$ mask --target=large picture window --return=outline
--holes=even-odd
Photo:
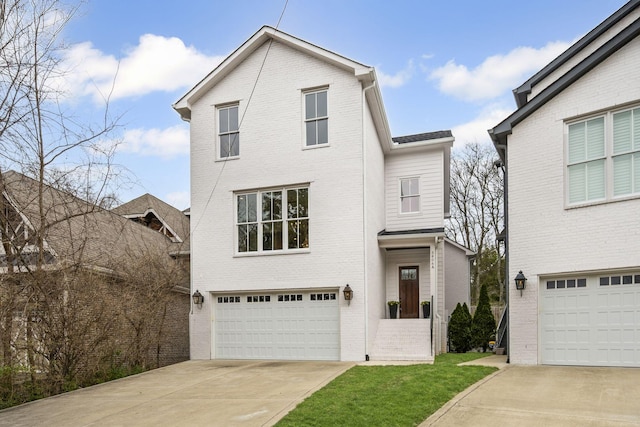
[[[305,143],[307,147],[328,144],[328,102],[327,95],[328,91],[325,89],[311,92],[304,93],[305,115],[305,128],[306,136]]]
[[[237,253],[266,253],[276,251],[285,251],[309,248],[309,203],[308,199],[309,189],[305,187],[272,189],[239,194],[236,194],[236,213]]]
[[[607,113],[601,116],[569,124],[567,134],[567,189],[569,205],[611,200],[640,194],[640,107],[621,111]]]
[[[221,159],[225,159],[239,156],[239,128],[238,105],[232,105],[218,108],[218,128],[219,158]]]

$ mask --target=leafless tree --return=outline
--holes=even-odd
[[[504,227],[503,196],[503,175],[499,167],[494,163],[497,158],[494,148],[489,145],[471,142],[458,151],[453,150],[451,166],[451,216],[447,226],[447,232],[455,240],[476,252],[475,266],[472,270],[472,304],[477,298],[483,277],[494,277],[490,286],[502,301],[502,263],[503,255],[501,247],[495,240]]]
[[[46,371],[53,389],[61,388],[62,380],[69,377],[86,363],[88,352],[94,352],[105,342],[119,314],[105,308],[104,293],[97,292],[107,276],[87,273],[84,248],[86,242],[76,230],[68,236],[78,240],[68,242],[70,256],[53,268],[47,242],[70,227],[93,226],[82,221],[114,198],[109,184],[118,172],[112,163],[116,145],[112,142],[119,118],[110,116],[109,94],[105,94],[104,113],[98,122],[87,123],[73,111],[60,83],[68,76],[62,58],[66,48],[61,37],[62,31],[77,11],[78,3],[70,5],[58,0],[1,0],[0,5],[0,235],[2,242],[0,253],[0,323],[2,365],[8,373],[8,382],[12,384],[15,367],[28,366],[33,384],[39,371]],[[21,203],[17,203],[8,188],[8,177],[13,169],[33,178],[21,187]]]

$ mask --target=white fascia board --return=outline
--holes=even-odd
[[[430,234],[420,233],[415,234],[391,235],[378,236],[378,244],[380,248],[391,249],[400,248],[426,247],[435,244],[435,238],[443,235],[443,233]]]
[[[237,49],[195,86],[175,103],[173,107],[180,115],[183,120],[189,121],[191,117],[191,106],[195,101],[234,69],[265,42],[272,39],[343,69],[353,72],[356,77],[367,76],[371,73],[372,68],[364,65],[302,40],[268,26],[264,26]]]
[[[447,146],[452,147],[456,137],[452,137],[440,138],[431,140],[411,142],[399,144],[395,143],[392,144],[391,151],[396,152],[400,151],[404,152],[408,151],[427,150],[441,148]]]
[[[183,243],[183,240],[181,238],[156,211],[152,208],[148,208],[144,213],[138,214],[127,214],[122,216],[128,219],[133,219],[141,217],[146,217],[147,214],[152,213],[162,224],[171,234],[175,237],[176,241],[175,243]]]
[[[393,144],[391,133],[380,89],[374,68],[370,67],[367,73],[355,76],[361,81],[367,102],[369,106],[381,146],[384,153],[387,154],[391,151]],[[375,85],[369,89],[365,89],[371,84]]]

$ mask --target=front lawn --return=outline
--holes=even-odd
[[[451,353],[437,356],[434,365],[423,364],[400,366],[355,366],[306,399],[275,425],[279,427],[294,426],[415,426],[419,424],[457,394],[497,369],[492,367],[472,366],[457,367],[456,364],[490,355],[490,353],[475,353],[455,354]]]

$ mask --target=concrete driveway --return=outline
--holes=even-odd
[[[502,425],[523,427],[532,426],[640,426],[640,368],[609,368],[542,366],[515,366],[504,368],[461,393],[425,421],[421,426],[472,426],[477,427]]]
[[[271,426],[306,397],[351,367],[354,363],[327,362],[223,361],[219,360],[189,361],[143,373],[138,375],[33,402],[0,412],[0,426]]]

